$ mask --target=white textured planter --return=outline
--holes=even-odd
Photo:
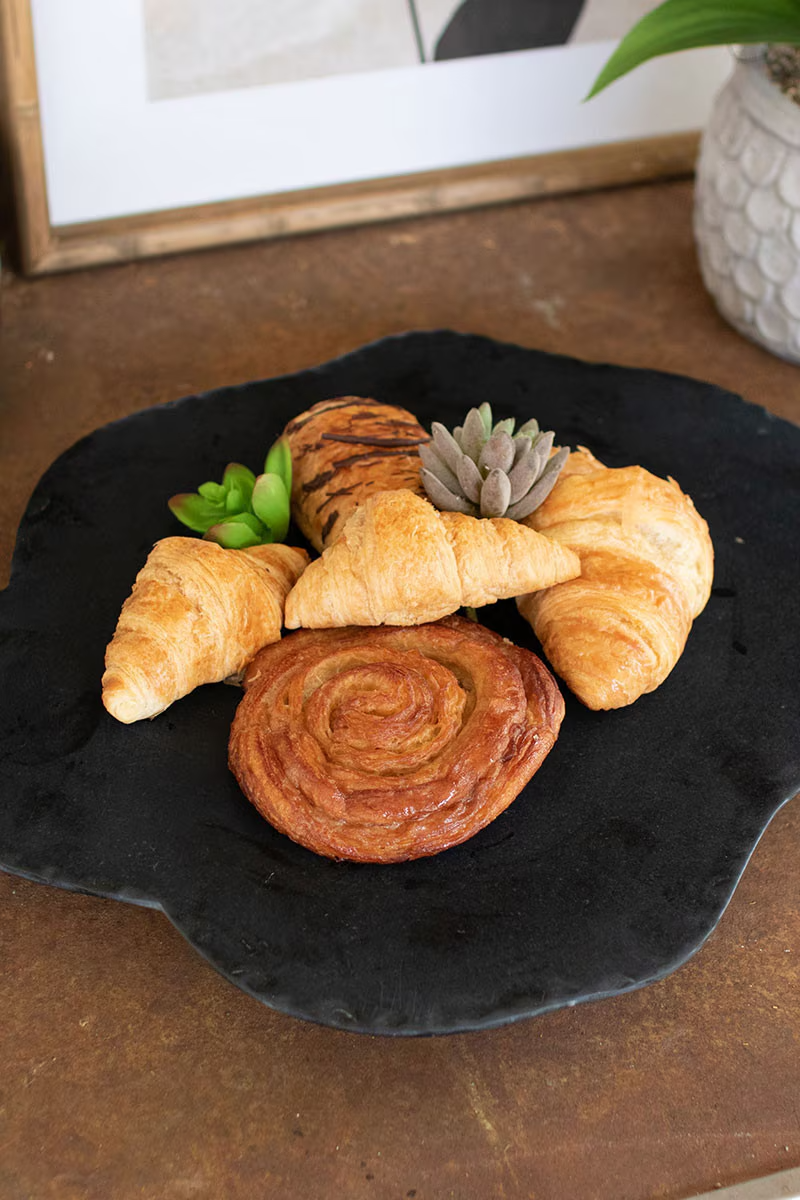
[[[782,357],[800,363],[800,107],[783,95],[769,77],[762,61],[739,61],[717,100],[702,142],[696,180],[695,231],[703,277],[723,316],[743,333]]]

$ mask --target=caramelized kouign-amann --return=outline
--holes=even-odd
[[[275,828],[321,856],[365,862],[388,863],[432,855],[466,840],[502,813],[530,780],[556,741],[563,714],[563,701],[553,678],[537,657],[465,618],[450,617],[436,623],[405,628],[391,627],[301,631],[260,652],[245,674],[245,694],[233,721],[228,762],[246,796]]]

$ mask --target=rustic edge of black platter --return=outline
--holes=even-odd
[[[715,386],[664,373],[593,364],[442,330],[386,338],[316,369],[194,396],[135,414],[87,436],[59,458],[39,482],[20,525],[9,587],[0,597],[0,861],[6,870],[58,886],[160,908],[199,952],[233,983],[277,1010],[341,1029],[380,1034],[431,1034],[491,1027],[580,1001],[614,995],[662,978],[696,951],[716,924],[772,814],[800,788],[799,699],[795,670],[800,619],[800,429]],[[165,506],[167,496],[219,475],[229,460],[256,467],[288,419],[320,399],[347,394],[367,395],[409,407],[423,422],[458,423],[468,408],[489,399],[497,415],[536,416],[564,445],[586,445],[611,467],[637,463],[680,482],[709,522],[716,552],[715,589],[675,670],[659,690],[614,713],[591,713],[570,696],[559,742],[529,786],[502,816],[467,843],[430,859],[387,867],[327,862],[273,831],[246,802],[226,767],[227,734],[240,693],[223,685],[201,688],[153,721],[123,727],[104,712],[99,699],[104,650],[136,573],[156,539],[181,532]],[[508,601],[483,610],[481,620],[523,646],[539,650],[531,631]]]

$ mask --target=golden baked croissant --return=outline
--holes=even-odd
[[[369,495],[385,490],[403,488],[425,495],[419,477],[421,464],[417,447],[430,438],[412,414],[401,408],[361,397],[342,397],[318,403],[289,422],[282,435],[289,441],[293,461],[292,515],[297,525],[315,548],[320,551],[336,539],[344,523],[361,501]]]
[[[260,546],[245,550],[224,549],[215,543],[187,537],[170,537],[157,542],[136,579],[131,595],[124,602],[114,636],[106,651],[102,698],[107,711],[124,724],[155,716],[202,683],[218,682],[241,671],[260,648],[280,638],[285,597],[309,561],[305,551],[280,544]]]
[[[349,519],[336,542],[308,567],[287,598],[285,620],[287,628],[327,628],[351,625],[417,625],[437,620],[463,606],[477,607],[575,577],[581,568],[576,554],[515,521],[504,519],[478,519],[452,512],[439,512],[426,500],[402,488],[368,497]]]
[[[563,701],[555,681],[538,658],[472,621],[453,616],[438,623],[406,628],[303,630],[262,651],[245,672],[245,695],[236,712],[229,745],[229,764],[247,798],[275,828],[316,853],[334,858],[386,863],[432,855],[466,840],[500,814],[525,786],[555,743],[563,715]]]
[[[525,522],[581,556],[581,577],[516,600],[520,612],[531,624],[552,667],[584,704],[593,709],[612,709],[632,703],[637,697],[658,687],[672,670],[683,651],[694,618],[702,611],[709,597],[713,571],[713,549],[707,525],[675,481],[660,479],[641,467],[607,468],[583,448],[572,454],[551,494]]]

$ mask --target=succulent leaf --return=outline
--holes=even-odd
[[[200,496],[212,503],[224,503],[226,492],[223,486],[213,481],[209,481],[200,485],[197,490]]]
[[[478,408],[478,412],[482,420],[485,434],[487,438],[491,435],[493,427],[493,422],[491,405],[487,402],[483,402]]]
[[[480,497],[483,479],[480,471],[472,459],[462,455],[458,468],[458,481],[465,497],[476,505],[480,503]]]
[[[262,535],[253,531],[248,524],[242,522],[237,518],[230,518],[211,527],[204,535],[204,540],[212,541],[226,549],[245,549],[262,543]]]
[[[262,523],[252,512],[246,511],[224,519],[224,524],[240,524],[245,525],[253,532],[262,537],[265,531]]]
[[[234,515],[243,511],[248,507],[248,505],[242,492],[238,486],[232,486],[225,497],[225,510],[228,515]]]
[[[222,518],[225,514],[224,505],[214,503],[196,493],[184,493],[173,496],[168,502],[168,506],[174,515],[186,526],[194,532],[203,533]]]
[[[527,453],[517,461],[508,473],[510,488],[509,505],[514,504],[522,498],[533,486],[539,476],[539,465],[535,452],[529,449]]]
[[[292,460],[291,451],[288,439],[282,437],[277,440],[270,449],[265,460],[264,474],[277,474],[283,481],[287,492],[291,496],[292,480]]]
[[[266,526],[268,535],[263,538],[267,542],[280,542],[284,540],[288,531],[290,516],[290,508],[289,493],[280,475],[264,473],[256,479],[251,498],[252,507],[256,517]]]
[[[236,488],[242,494],[242,508],[248,508],[255,480],[255,474],[241,463],[228,463],[223,476],[222,485],[228,494]]]
[[[513,438],[514,450],[514,465],[531,452],[532,443],[528,437],[518,435]]]
[[[518,435],[523,434],[533,439],[539,434],[540,429],[538,421],[534,418],[531,418],[522,425],[518,431]]]
[[[516,422],[514,418],[506,418],[496,423],[492,432],[495,434],[500,431],[508,433],[509,437],[513,435]]]
[[[532,442],[532,453],[537,466],[537,477],[541,475],[545,468],[550,457],[554,436],[552,432],[541,434]]]
[[[506,473],[511,467],[514,460],[514,446],[510,433],[496,428],[482,449],[478,459],[478,468],[484,473],[497,468]]]
[[[457,477],[438,453],[434,446],[429,443],[420,445],[419,450],[421,460],[424,466],[444,484],[452,492],[458,494],[459,486]]]
[[[471,409],[464,423],[461,445],[464,454],[476,461],[487,438],[482,417],[477,409]]]
[[[424,467],[421,471],[421,476],[427,495],[435,506],[442,510],[460,512],[469,515],[475,515],[475,506],[463,498],[453,493],[442,484],[437,477]]]
[[[514,520],[520,520],[529,515],[542,504],[550,493],[556,482],[559,474],[569,455],[569,447],[563,447],[549,461],[542,475],[532,489],[521,499],[515,504],[510,505],[505,515]]]
[[[480,510],[483,517],[501,517],[506,513],[510,494],[510,484],[507,476],[500,468],[493,468],[483,482],[481,490]]]
[[[439,456],[446,464],[454,475],[458,472],[458,463],[463,456],[460,445],[445,427],[438,422],[434,422],[431,427],[434,448]],[[420,454],[425,447],[423,444],[420,448]]]

